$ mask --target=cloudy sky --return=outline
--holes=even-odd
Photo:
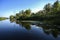
[[[13,15],[22,10],[31,9],[33,11],[31,12],[36,12],[43,9],[44,5],[48,3],[54,4],[53,3],[57,0],[0,0],[0,18],[1,16],[4,17],[10,17],[8,16]]]

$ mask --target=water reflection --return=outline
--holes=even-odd
[[[60,35],[60,27],[59,29],[60,26],[55,25],[57,26],[52,25],[48,25],[42,24],[39,22],[38,21],[36,22],[24,21],[14,20],[16,21],[9,20],[12,22],[16,22],[16,24],[23,25],[21,26],[28,30],[32,29],[31,28],[31,25],[35,25],[39,27],[42,27],[45,34],[50,35],[50,34],[55,38],[59,37],[57,36]]]

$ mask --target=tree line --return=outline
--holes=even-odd
[[[0,21],[7,19],[9,18],[4,17],[0,17]]]
[[[56,26],[56,24],[60,25],[60,2],[57,0],[56,3],[55,1],[53,5],[52,5],[49,3],[44,6],[43,10],[41,10],[35,13],[32,13],[30,9],[24,10],[26,11],[23,10],[18,13],[15,14],[17,15],[12,15],[10,16],[10,20],[14,20],[12,19],[17,20],[21,20],[19,21],[24,20],[30,20],[43,21],[45,23],[51,24],[55,24]]]

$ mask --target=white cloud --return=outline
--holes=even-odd
[[[38,8],[33,8],[32,11],[33,12],[35,13],[43,9],[44,8],[36,7]]]

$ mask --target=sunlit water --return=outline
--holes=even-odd
[[[48,32],[45,32],[45,30],[43,28],[36,25],[32,25],[30,24],[30,27],[28,28],[28,27],[24,27],[24,25],[21,24],[17,24],[14,22],[12,23],[9,20],[0,21],[0,40],[60,40],[60,34],[59,33],[60,33],[60,30],[59,33],[57,34],[57,37],[53,36],[54,34],[52,34],[53,32],[49,31],[49,33]],[[56,33],[55,34],[56,34]]]

